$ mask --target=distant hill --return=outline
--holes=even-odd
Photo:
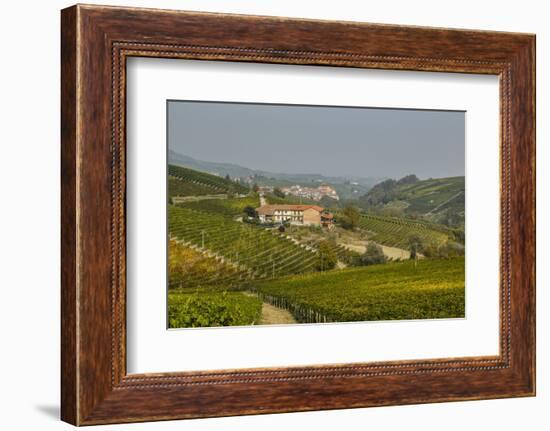
[[[296,184],[307,185],[326,183],[334,186],[342,198],[354,198],[356,199],[367,191],[382,179],[378,177],[356,177],[326,176],[315,173],[298,173],[292,174],[259,170],[241,166],[236,164],[204,161],[190,157],[169,149],[168,158],[169,164],[181,166],[223,177],[227,175],[234,179],[239,178],[243,180],[246,178],[253,178],[253,181],[259,185],[282,187]]]
[[[181,154],[169,149],[168,158],[169,164],[181,166],[219,176],[223,176],[228,175],[233,178],[250,176],[254,175],[257,171],[244,167],[235,164],[203,161]]]
[[[360,206],[367,210],[394,215],[416,216],[451,226],[464,225],[465,203],[465,180],[464,176],[421,180],[411,175],[398,180],[386,180],[374,186],[364,195],[359,200]]]

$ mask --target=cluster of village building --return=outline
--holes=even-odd
[[[339,197],[335,189],[329,185],[322,184],[317,187],[309,187],[298,185],[294,185],[289,187],[281,188],[281,191],[286,194],[313,200],[320,201],[324,197],[328,197],[339,201]]]
[[[328,197],[339,201],[339,197],[336,191],[331,185],[322,184],[317,187],[310,187],[298,185],[294,185],[289,187],[283,187],[279,189],[286,195],[290,195],[316,201],[320,201],[324,197]],[[273,186],[260,186],[258,190],[261,193],[270,193],[274,191]]]

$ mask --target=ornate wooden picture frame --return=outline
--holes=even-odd
[[[62,11],[61,45],[62,53],[62,135],[62,315],[61,419],[79,425],[361,407],[526,396],[535,395],[535,36],[523,34],[414,27],[110,7],[77,5]],[[500,312],[500,355],[492,357],[467,357],[426,360],[217,371],[126,374],[126,234],[125,230],[126,154],[126,60],[132,56],[146,57],[330,66],[378,69],[492,74],[500,77],[501,213]]]

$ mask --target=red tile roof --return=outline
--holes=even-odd
[[[273,215],[276,210],[287,211],[304,211],[308,209],[312,209],[318,212],[324,211],[324,208],[316,205],[302,205],[280,204],[272,204],[270,205],[265,205],[256,209],[258,214],[267,215]]]

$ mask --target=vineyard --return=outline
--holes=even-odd
[[[179,205],[182,207],[198,211],[214,213],[230,216],[242,215],[245,208],[248,207],[256,208],[260,205],[259,198],[250,196],[249,197],[226,199],[210,199],[194,202],[189,202]]]
[[[342,245],[337,243],[333,241],[325,241],[325,244],[327,244],[328,248],[337,258],[341,262],[348,265],[355,265],[360,257],[360,254],[354,251],[348,249]],[[305,243],[312,248],[317,248],[318,244],[318,241],[312,240]]]
[[[168,165],[169,187],[169,196],[195,196],[209,194],[246,194],[250,192],[249,188],[227,179],[210,174],[174,165]]]
[[[173,328],[206,327],[225,326],[241,326],[258,324],[261,317],[262,303],[259,298],[239,292],[226,291],[220,292],[212,291],[187,291],[168,291],[168,327]]]
[[[362,214],[359,223],[359,227],[371,233],[370,239],[380,244],[395,247],[407,249],[409,239],[412,235],[419,237],[423,244],[436,244],[440,245],[448,241],[449,235],[443,227],[437,227],[427,223],[419,222],[400,218],[386,217],[372,215]]]
[[[190,182],[186,182],[174,177],[168,176],[168,196],[172,197],[177,196],[196,196],[209,195],[219,193],[219,190],[204,184]]]
[[[441,210],[447,207],[453,206],[464,211],[464,203],[465,177],[450,177],[448,178],[443,178],[423,180],[411,185],[404,186],[400,189],[398,198],[407,201],[410,205],[406,208],[407,213],[418,213],[425,214],[437,210]]]
[[[428,259],[420,261],[416,265],[411,261],[401,262],[335,271],[286,277],[277,280],[255,281],[252,285],[259,298],[276,306],[290,311],[300,323],[310,323],[439,318],[453,318],[464,317],[465,304],[464,265],[464,257],[451,259]]]
[[[361,212],[358,229],[344,229],[341,225],[329,230],[316,226],[285,226],[280,229],[263,227],[245,217],[261,204],[259,197],[248,188],[229,179],[169,164],[168,186],[172,204],[168,204],[169,246],[168,319],[170,328],[256,325],[261,323],[263,302],[286,310],[300,323],[464,317],[464,258],[428,259],[361,266],[365,264],[360,253],[345,244],[361,245],[370,240],[387,246],[409,249],[409,238],[416,235],[423,244],[441,245],[453,237],[452,230],[430,222],[372,215]],[[421,205],[434,191],[448,186],[434,182],[415,189],[403,189]],[[267,193],[266,198],[269,203],[298,203],[300,198],[290,197],[283,198]],[[454,182],[445,195],[454,192]]]
[[[316,254],[305,247],[301,246],[281,235],[265,229],[241,223],[223,215],[198,211],[169,205],[169,226],[171,238],[182,241],[186,244],[191,245],[239,268],[250,272],[252,277],[259,278],[272,278],[292,274],[298,274],[315,270]]]
[[[201,288],[218,289],[229,289],[237,287],[245,280],[249,278],[251,274],[248,270],[239,268],[229,263],[223,262],[196,249],[171,240],[169,246],[169,260],[168,267],[170,275],[168,285],[169,289],[183,289],[187,290]]]

